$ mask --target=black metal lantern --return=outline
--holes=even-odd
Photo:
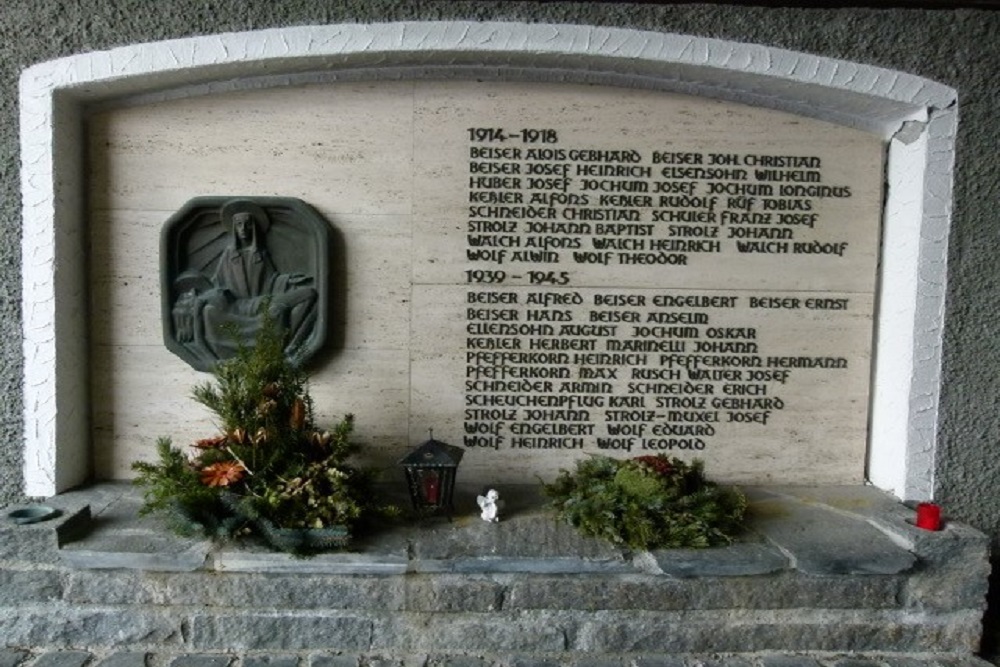
[[[414,509],[429,509],[435,511],[444,509],[449,513],[453,510],[452,499],[454,490],[456,471],[464,452],[461,448],[430,438],[399,461],[399,465],[404,467],[411,499]]]

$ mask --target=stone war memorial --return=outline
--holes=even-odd
[[[807,665],[846,656],[941,657],[976,665],[988,569],[986,537],[955,520],[932,526],[915,514],[916,502],[932,503],[943,293],[922,286],[942,283],[948,219],[947,208],[929,204],[950,197],[956,91],[912,74],[762,47],[630,29],[459,22],[292,27],[135,45],[35,65],[22,73],[20,106],[24,220],[24,488],[60,513],[58,519],[3,527],[3,540],[30,545],[2,551],[13,572],[58,573],[70,585],[0,623],[10,647],[182,653],[281,651],[315,663],[318,652],[363,664],[377,657],[418,654],[433,663],[507,664],[518,659],[635,661],[722,653],[767,663],[793,652]],[[428,435],[460,449],[453,517],[398,526],[351,544],[349,551],[296,559],[260,548],[166,533],[159,517],[140,516],[132,464],[154,459],[159,436],[185,448],[219,427],[190,391],[262,329],[264,313],[283,331],[286,358],[307,368],[317,423],[352,415],[363,458],[405,495],[399,461]],[[702,463],[710,480],[742,488],[749,500],[745,531],[730,545],[711,549],[628,549],[578,535],[547,512],[538,487],[591,456],[628,458],[661,454]],[[491,488],[489,513],[475,504]],[[85,619],[78,634],[60,631]]]
[[[324,213],[341,238],[341,252],[329,264],[346,264],[347,278],[338,288],[303,276],[271,296],[276,310],[285,299],[295,320],[307,319],[319,292],[339,309],[337,362],[317,367],[312,385],[322,396],[320,409],[356,412],[360,432],[369,432],[387,463],[432,426],[441,439],[467,447],[462,476],[482,483],[520,483],[553,473],[588,452],[623,456],[656,453],[702,458],[718,477],[740,483],[862,483],[864,474],[874,297],[879,238],[884,144],[871,134],[772,111],[688,96],[596,86],[422,81],[302,86],[175,101],[102,113],[94,120],[104,173],[123,175],[102,185],[99,215],[109,248],[129,243],[142,207],[195,193],[293,193]],[[119,478],[149,447],[150,424],[183,422],[184,404],[171,414],[146,396],[150,366],[175,369],[179,382],[168,391],[158,376],[155,391],[185,397],[193,375],[137,328],[95,340],[117,380],[124,402],[110,405],[96,449],[109,458],[102,476]],[[230,282],[252,269],[192,268],[180,240],[163,248],[171,270],[169,342],[203,361],[229,342],[221,328],[257,308],[263,293],[244,284],[213,318],[210,292],[192,284]],[[129,267],[112,258],[99,271],[105,322],[128,318],[155,326],[160,308],[153,271],[161,219],[151,217],[146,247],[121,259],[149,264]],[[239,144],[240,109],[257,110],[241,132],[256,139],[241,150],[241,163],[268,166],[265,179],[234,168],[213,176],[214,160],[197,158]],[[277,221],[266,232],[258,222],[252,243],[280,252]],[[188,168],[167,179],[159,167],[178,152],[192,151]],[[308,164],[279,167],[273,153],[299,155],[310,145],[315,154]],[[225,266],[234,252],[199,240],[188,241]],[[294,128],[265,140],[261,128],[282,125],[289,113],[300,114]],[[194,313],[195,327],[185,332],[174,320]],[[358,394],[384,396],[384,401],[358,401]],[[191,419],[189,440],[205,427]],[[300,321],[289,335],[308,335]],[[333,147],[316,138],[339,136]]]

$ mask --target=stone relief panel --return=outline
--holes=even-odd
[[[330,227],[307,203],[291,198],[265,197],[200,197],[191,200],[164,224],[161,243],[161,288],[163,333],[166,347],[197,370],[208,371],[219,361],[233,357],[238,346],[253,342],[266,314],[285,332],[287,359],[302,365],[319,352],[327,338],[330,266]]]

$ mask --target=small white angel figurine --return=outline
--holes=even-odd
[[[477,502],[481,510],[481,517],[484,521],[491,522],[499,522],[498,509],[499,493],[494,489],[489,489],[484,497],[481,495],[477,496]]]

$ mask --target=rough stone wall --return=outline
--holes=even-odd
[[[469,1],[329,0],[174,0],[157,4],[138,0],[5,0],[0,17],[0,387],[6,399],[0,405],[0,505],[18,500],[21,493],[21,428],[20,211],[18,160],[17,80],[22,67],[53,58],[127,44],[223,32],[326,23],[461,19],[592,24],[687,34],[763,44],[906,71],[954,86],[960,93],[960,130],[949,269],[948,308],[945,335],[941,421],[935,495],[949,513],[995,536],[1000,535],[1000,488],[993,481],[1000,472],[1000,459],[993,456],[993,444],[1000,439],[1000,415],[994,406],[1000,368],[1000,349],[993,344],[1000,321],[996,316],[1000,255],[995,250],[1000,224],[993,222],[999,193],[993,153],[1000,141],[1000,124],[992,109],[1000,98],[1000,80],[994,75],[1000,56],[1000,12],[961,10],[760,8],[718,5],[588,2],[554,2],[538,3]]]

